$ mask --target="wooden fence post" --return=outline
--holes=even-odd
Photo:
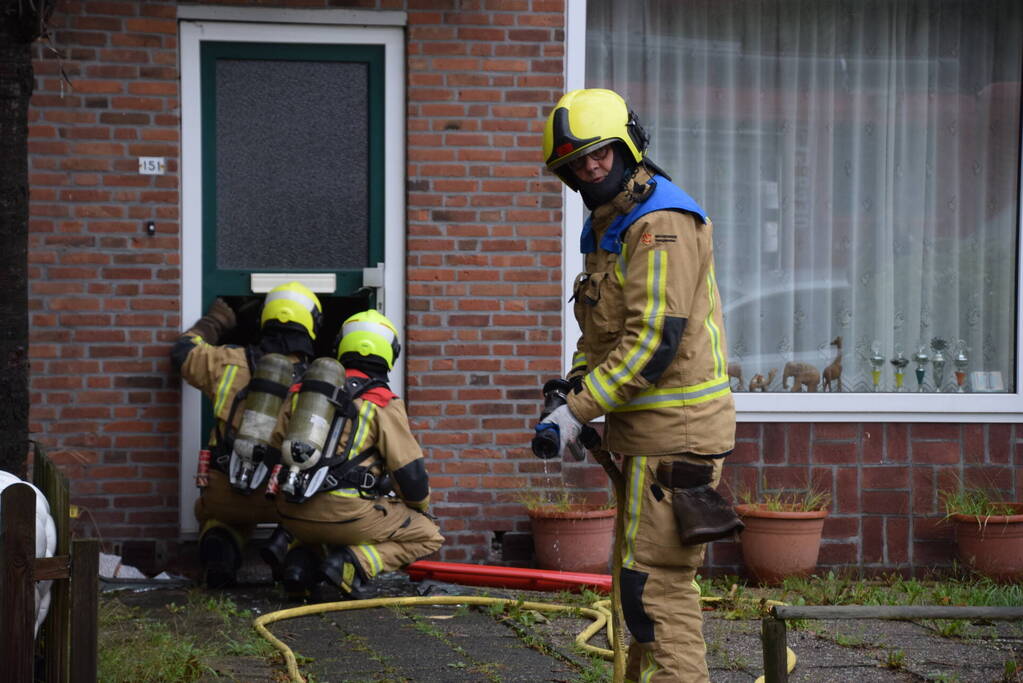
[[[764,665],[764,683],[787,683],[788,679],[787,659],[786,624],[783,619],[777,619],[772,616],[765,616],[762,620],[762,641]]]
[[[0,649],[5,680],[27,682],[33,681],[34,643],[35,588],[33,577],[35,554],[35,492],[28,484],[18,483],[7,487],[0,495],[0,516],[2,523],[2,601],[0,605]]]
[[[71,632],[72,636],[70,658],[71,670],[70,683],[95,683],[97,679],[98,615],[98,565],[99,543],[96,539],[74,540],[71,545]]]
[[[41,630],[43,657],[41,676],[44,683],[66,683],[69,678],[70,616],[70,582],[66,580],[56,580],[51,584],[50,595],[51,600],[48,616]],[[34,441],[33,483],[41,490],[48,501],[56,532],[56,545],[53,556],[70,558],[70,502],[69,485],[67,479],[46,454],[38,443]]]

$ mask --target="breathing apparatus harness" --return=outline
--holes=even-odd
[[[389,391],[388,382],[379,378],[350,374],[339,387],[317,379],[303,379],[301,391],[312,391],[323,395],[335,408],[334,415],[323,450],[323,454],[332,454],[320,459],[315,466],[302,472],[293,486],[293,492],[285,489],[285,496],[289,503],[303,503],[317,493],[333,491],[343,488],[354,488],[361,498],[374,499],[389,492],[391,488],[390,478],[385,475],[375,475],[364,463],[380,452],[376,447],[372,446],[353,456],[352,451],[358,429],[359,410],[354,401],[373,389],[382,388]],[[334,455],[344,429],[350,421],[352,424],[345,447],[340,454]]]

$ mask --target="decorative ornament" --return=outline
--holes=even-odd
[[[880,352],[880,343],[876,340],[872,343],[871,350],[871,355],[869,361],[873,368],[871,372],[874,392],[880,391],[880,382],[882,370],[885,362],[885,358]]]
[[[918,385],[918,392],[924,392],[924,379],[926,371],[926,367],[929,360],[929,356],[926,352],[926,346],[921,344],[914,355],[913,359],[916,364],[915,374]]]
[[[935,389],[936,392],[941,392],[943,383],[943,376],[946,360],[942,352],[948,347],[947,342],[941,338],[936,337],[931,340],[931,348],[934,353],[931,359],[933,369]]]
[[[955,367],[955,376],[957,387],[957,392],[961,393],[965,393],[965,387],[967,374],[966,369],[969,363],[969,359],[967,354],[968,348],[964,340],[958,340],[957,349],[953,359],[953,363]]]
[[[894,366],[895,382],[897,392],[902,391],[904,382],[905,367],[909,364],[909,360],[904,354],[900,345],[896,345],[896,356],[889,361]]]

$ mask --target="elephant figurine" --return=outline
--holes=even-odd
[[[820,372],[813,366],[807,363],[797,362],[789,362],[784,366],[782,384],[783,389],[788,389],[787,383],[790,376],[794,381],[790,392],[798,392],[802,391],[805,385],[807,392],[816,392],[820,381]]]
[[[753,392],[758,391],[762,392],[766,391],[774,380],[777,373],[777,369],[773,368],[769,371],[766,380],[763,374],[758,373],[754,375],[750,382],[748,391]]]

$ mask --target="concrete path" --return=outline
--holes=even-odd
[[[610,663],[579,652],[574,638],[590,623],[589,619],[539,614],[491,615],[487,608],[440,607],[382,608],[329,613],[271,624],[271,630],[301,656],[301,670],[317,683],[448,682],[610,682]],[[957,624],[860,620],[856,621],[806,621],[806,628],[788,630],[788,643],[799,659],[790,682],[957,681],[961,683],[1023,683],[1013,664],[1023,665],[1023,623]],[[705,634],[713,682],[753,682],[763,672],[759,620],[729,620],[723,612],[706,611]],[[514,598],[540,602],[557,602],[557,596],[543,593],[475,588],[432,583],[413,584],[403,573],[382,576],[375,588],[377,596],[464,594]],[[235,599],[243,606],[265,611],[268,587],[240,592]],[[607,647],[603,634],[596,635],[590,644]],[[942,628],[959,636],[949,638],[939,633]]]
[[[585,654],[575,646],[575,636],[591,623],[590,619],[518,610],[509,614],[483,607],[447,606],[420,606],[405,608],[390,607],[329,612],[276,622],[268,627],[298,655],[300,669],[310,683],[452,683],[468,682],[595,683],[612,680],[610,662]],[[799,658],[790,682],[870,682],[937,681],[967,683],[1023,683],[1023,623],[981,622],[807,621],[799,628],[788,628],[788,644]],[[759,619],[730,619],[727,611],[705,611],[705,633],[712,681],[716,683],[753,682],[763,672]],[[391,573],[373,582],[372,597],[484,595],[540,602],[559,602],[557,594],[477,588],[428,582],[413,583],[404,573]],[[272,585],[267,575],[244,575],[240,586],[224,591],[240,607],[259,615],[295,606]],[[228,656],[208,663],[216,672],[216,680],[275,683],[287,680],[284,667],[275,668],[259,657]],[[122,599],[143,608],[181,600],[182,588],[175,597],[171,591],[151,591]],[[608,647],[602,632],[589,641],[593,646]],[[319,596],[326,603],[340,598],[335,592]]]

